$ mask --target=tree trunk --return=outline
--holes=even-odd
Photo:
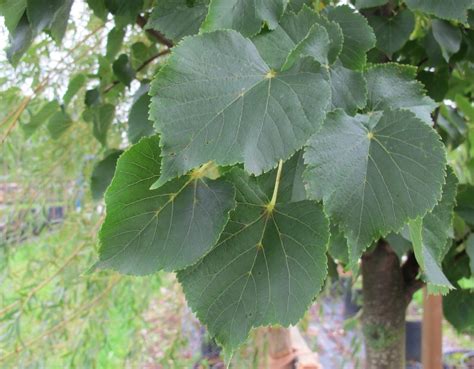
[[[406,277],[396,254],[385,241],[380,241],[373,252],[364,254],[362,259],[363,295],[363,311],[362,320],[366,351],[366,369],[405,369],[405,322],[406,308],[412,296],[407,297]]]

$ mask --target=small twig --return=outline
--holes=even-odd
[[[158,42],[170,48],[174,46],[172,41],[166,38],[163,34],[156,30],[152,29],[145,29],[146,23],[147,23],[147,19],[143,16],[142,15],[138,15],[136,19],[136,23],[149,34],[155,38]]]
[[[161,51],[157,54],[153,55],[153,56],[146,60],[137,68],[136,72],[138,72],[142,70],[152,62],[156,59],[160,57],[169,53],[170,53],[171,49],[166,49],[162,51]],[[114,87],[120,83],[120,81],[116,80],[104,89],[104,94],[105,94],[111,91]]]
[[[438,124],[438,120],[440,111],[440,107],[438,106],[432,114],[433,126],[435,128],[436,128]]]

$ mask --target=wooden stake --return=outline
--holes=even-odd
[[[319,363],[318,356],[310,350],[308,346],[297,327],[283,328],[274,327],[269,328],[268,335],[270,363],[270,369],[322,369]]]
[[[442,296],[435,296],[427,294],[426,288],[423,289],[423,317],[422,340],[422,360],[423,368],[436,369],[443,369],[442,358]]]

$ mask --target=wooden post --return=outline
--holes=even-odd
[[[285,328],[281,327],[269,327],[268,330],[268,342],[269,344],[268,349],[271,363],[270,366],[271,369],[293,369],[293,352],[291,339],[289,330]]]
[[[310,350],[308,346],[297,327],[284,328],[276,327],[271,327],[268,331],[269,352],[270,360],[269,369],[322,369],[319,363],[318,356]]]
[[[422,337],[422,362],[423,368],[436,369],[443,369],[442,358],[442,296],[427,295],[426,287],[423,291],[423,314]]]

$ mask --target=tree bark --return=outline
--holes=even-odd
[[[411,299],[411,285],[407,284],[406,276],[400,264],[399,258],[385,241],[380,241],[373,252],[364,254],[362,259],[363,295],[363,310],[362,321],[366,352],[366,369],[405,369],[405,318],[407,305]]]

